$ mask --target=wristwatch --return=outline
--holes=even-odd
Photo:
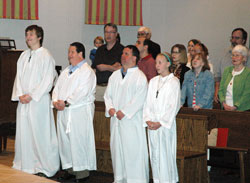
[[[71,104],[66,101],[64,101],[65,105],[65,107],[69,107],[70,105]]]

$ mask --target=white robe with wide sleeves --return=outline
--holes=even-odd
[[[171,74],[163,78],[161,76],[157,76],[150,80],[146,103],[145,104],[143,112],[143,117],[144,125],[147,126],[146,121],[158,122],[162,125],[159,129],[155,130],[148,130],[148,136],[150,157],[152,170],[153,174],[153,178],[155,183],[173,183],[178,182],[178,174],[176,162],[176,146],[177,142],[176,133],[176,116],[180,108],[180,84],[178,79]],[[158,88],[158,95],[156,99],[157,92]]]
[[[59,161],[58,145],[53,114],[51,107],[51,101],[49,93],[53,85],[55,69],[55,61],[46,48],[41,47],[35,51],[27,50],[22,53],[17,63],[17,72],[13,88],[12,97],[12,101],[19,101],[19,97],[25,94],[29,94],[33,99],[27,104],[18,103],[17,111],[16,126],[15,156],[12,167],[33,174],[41,172],[50,177],[54,175],[59,169],[60,164]]]
[[[143,127],[142,114],[143,105],[146,98],[147,88],[147,80],[145,75],[137,67],[128,69],[126,76],[122,78],[121,70],[115,71],[110,77],[107,88],[105,92],[104,97],[106,108],[106,117],[110,117],[108,111],[113,107],[116,111],[121,110],[126,116],[121,120],[119,120],[115,117],[111,117],[110,125],[111,135],[110,144],[112,161],[115,183],[143,183],[148,182],[148,175],[149,171],[148,166],[148,153],[147,148],[145,128]]]
[[[93,125],[94,111],[95,108],[94,105],[96,86],[96,77],[94,72],[86,62],[82,66],[69,75],[69,67],[64,70],[59,77],[55,87],[53,91],[52,99],[53,101],[62,100],[69,102],[70,106],[65,108],[63,111],[58,111],[57,116],[57,126],[60,156],[62,164],[63,169],[73,168],[73,171],[92,170],[96,170],[96,157]]]

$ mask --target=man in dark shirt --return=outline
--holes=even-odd
[[[104,85],[108,83],[109,78],[113,72],[113,71],[117,70],[121,68],[121,57],[124,46],[120,44],[117,40],[117,27],[115,24],[109,23],[104,26],[104,37],[106,44],[98,48],[96,53],[95,60],[95,64],[91,67],[96,68],[97,84]]]
[[[141,38],[142,37],[150,40],[151,38],[152,32],[151,34],[151,29],[147,27],[140,27],[138,30],[137,34],[137,38]],[[151,40],[152,41],[152,45],[151,49],[148,50],[151,55],[152,53],[153,58],[156,59],[156,57],[160,52],[161,54],[161,49],[159,44],[156,43]]]

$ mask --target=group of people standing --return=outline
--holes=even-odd
[[[116,24],[109,23],[104,26],[104,36],[105,44],[97,48],[91,68],[86,61],[84,45],[78,42],[71,43],[68,50],[68,59],[70,64],[60,75],[54,87],[52,94],[52,102],[50,98],[50,92],[53,86],[55,71],[55,62],[48,50],[42,47],[43,37],[43,31],[41,27],[34,25],[27,27],[25,31],[26,42],[29,48],[22,53],[17,63],[17,72],[12,95],[12,100],[19,101],[17,111],[17,125],[16,134],[14,168],[30,173],[50,177],[54,175],[59,169],[61,160],[61,166],[65,173],[61,178],[66,179],[74,175],[76,182],[84,182],[89,176],[89,170],[96,170],[96,157],[93,124],[96,87],[105,87],[104,100],[106,108],[105,116],[110,118],[110,147],[115,183],[144,183],[149,182],[149,174],[148,151],[150,159],[154,183],[169,182],[178,182],[178,174],[176,162],[176,116],[181,106],[187,105],[195,110],[202,108],[212,108],[212,103],[215,97],[214,90],[215,84],[206,46],[199,41],[191,40],[193,45],[188,55],[184,45],[178,44],[173,46],[170,53],[165,52],[161,53],[159,45],[151,40],[151,33],[150,29],[143,27],[138,30],[138,39],[135,45],[123,46],[117,38],[118,32]],[[219,96],[224,108],[228,110],[250,110],[250,98],[250,70],[245,65],[249,50],[243,45],[233,47],[232,54],[232,66],[226,69],[222,77],[219,92]],[[52,107],[57,108],[57,135],[55,127]],[[232,32],[232,44],[237,36]],[[146,126],[148,130],[148,144],[146,136]],[[238,34],[237,40],[242,39]]]

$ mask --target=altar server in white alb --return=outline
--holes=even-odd
[[[85,50],[84,45],[78,42],[75,42],[70,45],[68,52],[68,59],[71,65],[64,70],[59,77],[52,94],[53,106],[58,109],[57,118],[57,125],[59,144],[59,150],[63,169],[76,176],[76,181],[79,182],[85,179],[89,176],[88,170],[96,170],[96,157],[94,135],[93,125],[95,92],[96,90],[96,77],[94,72],[85,60]]]
[[[178,175],[176,161],[176,146],[177,142],[176,133],[176,116],[180,108],[180,84],[178,79],[171,73],[169,68],[172,64],[172,59],[169,53],[161,53],[156,58],[156,69],[159,75],[150,80],[148,92],[146,101],[143,112],[143,117],[144,125],[148,127],[148,137],[150,157],[154,183],[174,183],[178,182]]]
[[[143,127],[142,115],[143,105],[145,101],[147,92],[147,79],[141,70],[140,71],[136,65],[139,59],[139,51],[135,46],[131,45],[125,47],[121,58],[122,68],[114,72],[109,79],[108,85],[104,95],[106,110],[106,117],[111,117],[110,125],[111,135],[110,143],[111,151],[111,155],[114,174],[114,183],[147,183],[149,179],[148,175],[149,171],[148,166],[148,156],[146,138],[145,127]]]
[[[32,25],[26,28],[25,33],[26,42],[29,48],[29,49],[23,52],[17,62],[17,71],[12,94],[12,101],[18,101],[16,124],[15,156],[13,163],[13,168],[24,171],[28,173],[51,177],[59,170],[60,162],[59,160],[58,145],[53,114],[51,107],[51,99],[49,93],[52,87],[55,74],[55,62],[48,50],[42,47],[43,37],[44,33],[42,28],[36,25]]]

